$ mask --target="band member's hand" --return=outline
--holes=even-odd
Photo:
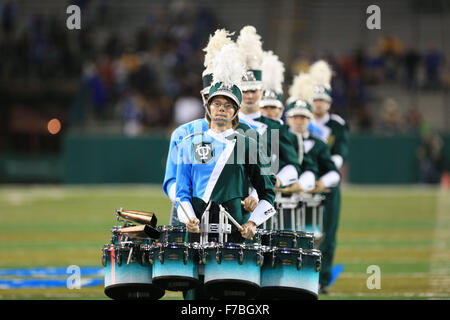
[[[281,185],[281,181],[277,176],[276,178],[276,182],[274,187],[277,188],[279,188]]]
[[[321,180],[317,180],[316,183],[314,191],[316,192],[320,192],[324,190],[325,190],[325,186],[323,181]]]
[[[253,221],[249,221],[242,225],[242,230],[240,231],[243,238],[248,239],[252,239],[254,236],[256,232],[256,225]]]
[[[200,232],[199,223],[199,219],[195,218],[193,218],[186,224],[187,230],[188,232],[193,233],[198,233]]]
[[[254,198],[252,197],[248,197],[244,199],[243,204],[243,208],[248,211],[251,212],[253,212],[257,206],[258,205],[258,201]]]
[[[303,190],[300,185],[299,183],[294,183],[290,185],[289,188],[291,190],[294,192],[302,192]]]

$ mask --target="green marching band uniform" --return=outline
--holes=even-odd
[[[332,187],[330,193],[326,193],[326,202],[324,210],[324,221],[323,219],[325,238],[318,248],[322,251],[323,257],[319,283],[323,287],[329,286],[332,274],[332,268],[336,245],[336,238],[341,207],[341,194],[340,185]],[[312,123],[318,130],[319,138],[327,143],[330,151],[331,157],[339,171],[345,162],[348,154],[349,132],[349,128],[345,120],[338,115],[327,112],[321,119],[313,119]],[[331,105],[332,102],[330,81],[332,72],[328,64],[324,60],[319,60],[310,66],[310,73],[315,77],[316,81],[315,92],[313,100],[322,100],[326,101]]]
[[[319,248],[322,252],[323,256],[322,261],[322,268],[320,276],[320,285],[327,286],[331,279],[332,264],[336,247],[336,237],[341,206],[341,194],[340,185],[330,189],[330,193],[325,194],[326,198],[324,212],[324,221],[323,219],[325,237]],[[323,136],[322,140],[326,141],[330,150],[331,158],[335,161],[335,165],[341,168],[348,154],[348,129],[347,125],[343,119],[336,115],[331,114],[323,123],[313,122],[320,129],[327,128],[328,136]]]

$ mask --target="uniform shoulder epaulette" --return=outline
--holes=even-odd
[[[330,119],[331,119],[337,122],[342,125],[345,125],[346,123],[344,119],[338,115],[336,114],[332,114],[330,115]]]

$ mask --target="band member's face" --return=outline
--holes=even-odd
[[[320,99],[316,99],[318,100],[314,100],[312,104],[312,112],[317,115],[323,115],[328,112],[328,111],[330,108],[330,104],[328,101]]]
[[[291,127],[294,132],[302,132],[302,133],[306,131],[309,124],[310,120],[308,117],[301,115],[297,115],[287,118],[288,125]]]
[[[210,104],[210,112],[212,117],[215,118],[230,119],[234,116],[235,110],[234,104],[231,99],[228,98],[223,96],[218,96],[213,98]]]
[[[281,109],[274,106],[263,106],[265,107],[260,107],[260,111],[263,116],[274,119],[279,119],[281,116],[282,111]]]
[[[244,104],[251,105],[257,104],[261,97],[262,91],[260,90],[250,90],[246,91],[243,91],[242,96],[242,101]]]

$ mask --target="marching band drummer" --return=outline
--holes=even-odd
[[[170,200],[175,204],[176,178],[178,151],[178,144],[187,136],[193,133],[208,131],[208,123],[206,118],[201,118],[182,125],[176,128],[171,135],[163,185],[163,190]],[[215,55],[223,45],[233,43],[233,40],[230,38],[231,34],[225,29],[218,29],[209,39],[207,46],[202,50],[206,52],[204,63],[205,69],[202,75],[203,84],[203,88],[201,92],[203,103],[206,103],[211,85],[212,79],[212,62]],[[253,211],[257,204],[257,200],[256,191],[244,198],[244,210]],[[178,225],[179,223],[175,205],[174,205],[173,205],[170,217],[170,225]],[[237,128],[245,132],[253,131],[249,126],[243,123],[239,122]]]
[[[241,82],[241,86],[243,97],[239,114],[240,120],[247,124],[259,133],[260,146],[264,149],[263,153],[270,157],[270,169],[276,176],[276,187],[285,186],[289,186],[297,183],[299,176],[302,172],[298,158],[298,154],[295,149],[290,138],[287,126],[283,126],[279,121],[271,119],[262,115],[260,111],[260,103],[262,95],[262,72],[261,68],[263,55],[262,44],[260,37],[253,26],[246,26],[241,29],[237,42],[242,55],[244,59],[247,70]]]
[[[331,84],[332,72],[331,68],[327,62],[323,60],[319,60],[311,65],[309,71],[315,81],[315,91],[312,106],[312,111],[313,117],[311,121],[318,129],[320,133],[319,137],[327,143],[331,154],[331,158],[336,166],[337,170],[341,169],[348,153],[348,149],[349,131],[347,123],[339,116],[329,112],[332,103],[331,90]],[[340,185],[331,188],[331,192],[326,194],[326,203],[324,209],[324,217],[323,224],[325,237],[319,247],[322,253],[322,266],[319,279],[320,288],[319,293],[324,294],[328,293],[328,287],[331,280],[334,255],[336,248],[337,231],[341,206],[341,198]]]
[[[340,181],[340,176],[332,159],[327,145],[320,139],[314,136],[308,129],[309,124],[312,117],[311,106],[307,101],[297,100],[290,104],[287,108],[286,119],[292,133],[294,133],[296,138],[303,140],[304,153],[311,158],[316,168],[315,171],[319,177],[315,184],[315,191],[320,192],[338,185]]]
[[[276,213],[273,204],[275,196],[274,191],[274,176],[261,174],[261,167],[256,146],[256,141],[235,131],[238,121],[238,113],[242,98],[241,91],[236,84],[240,83],[245,67],[235,44],[226,44],[215,56],[213,66],[213,82],[205,108],[209,128],[207,132],[193,134],[183,139],[179,146],[179,152],[176,181],[176,197],[180,199],[181,204],[177,208],[178,217],[181,222],[185,223],[189,232],[194,233],[199,233],[199,219],[210,202],[214,205],[222,204],[225,208],[242,227],[240,234],[241,238],[250,239],[255,235],[257,227]],[[245,196],[242,186],[248,178],[256,190],[259,200],[255,209],[250,213],[246,213],[241,206],[241,201]],[[232,230],[238,229],[232,225]]]

